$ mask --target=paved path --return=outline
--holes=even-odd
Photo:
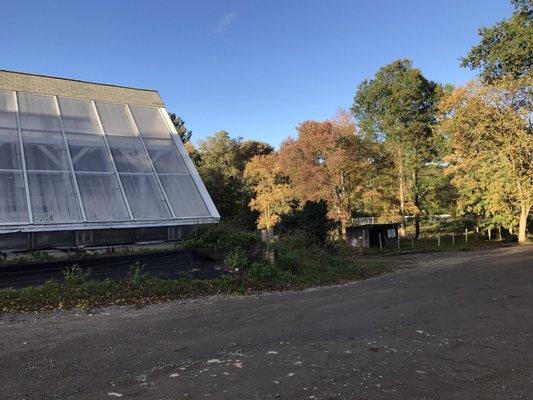
[[[492,251],[431,255],[417,260],[426,266],[351,284],[310,290],[243,297],[221,297],[151,306],[143,309],[109,308],[94,314],[57,313],[0,319],[0,399],[289,399],[395,399],[418,400],[441,399],[531,399],[533,395],[533,247],[496,249]]]

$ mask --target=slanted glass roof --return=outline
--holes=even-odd
[[[165,108],[112,103],[39,94],[0,90],[0,232],[19,231],[148,226],[158,226],[213,222],[219,219],[219,215],[172,125]]]

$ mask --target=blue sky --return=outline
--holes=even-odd
[[[169,109],[183,117],[197,141],[223,128],[233,136],[263,140],[275,145],[292,133],[298,123],[308,119],[328,119],[341,107],[350,108],[357,85],[365,78],[371,77],[381,66],[398,58],[410,58],[428,78],[441,82],[460,84],[475,76],[473,72],[459,67],[458,61],[477,40],[477,27],[491,24],[511,14],[513,8],[507,0],[359,0],[183,1],[83,1],[1,1],[2,19],[0,26],[0,69],[5,69],[54,75],[86,80],[158,89]]]

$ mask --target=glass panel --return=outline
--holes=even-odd
[[[58,98],[64,129],[68,131],[84,133],[99,133],[100,129],[95,111],[92,102],[84,100]]]
[[[66,151],[63,139],[61,133],[31,131],[23,131],[22,133],[26,162],[27,170],[68,170]]]
[[[79,134],[73,133],[67,133],[67,142],[68,142],[74,168],[75,171],[109,172],[113,171],[110,157],[108,152],[102,135]]]
[[[136,129],[132,124],[131,119],[125,105],[106,103],[101,103],[97,102],[96,105],[105,133],[109,134],[131,136],[136,136]]]
[[[65,222],[78,221],[81,219],[79,205],[74,190],[73,184],[69,173],[41,173],[29,172],[28,175],[31,203],[35,222]]]
[[[188,171],[183,160],[180,155],[176,146],[172,139],[146,139],[144,141],[153,164],[158,173],[173,173],[188,174]]]
[[[18,93],[19,104],[19,108],[21,127],[27,129],[36,129],[60,131],[60,124],[54,98],[50,96],[46,96],[22,93]]]
[[[178,175],[166,175],[160,177],[161,182],[177,218],[184,217],[194,217],[209,216],[209,212],[194,182],[190,176]]]
[[[15,99],[14,92],[0,91],[0,127],[13,128],[17,128],[16,118]]]
[[[170,133],[169,128],[157,108],[134,106],[130,106],[130,108],[141,136],[146,137],[163,138],[165,139],[170,138]]]
[[[102,175],[82,174],[77,176],[78,184],[87,219],[89,221],[121,221],[128,220],[129,216],[118,183],[117,178],[113,175]]]
[[[108,136],[108,141],[118,172],[143,173],[147,173],[151,172],[149,160],[143,147],[138,137],[130,137]]]
[[[171,218],[169,210],[165,202],[162,194],[153,175],[121,175],[121,180],[133,214],[135,219],[142,220],[158,220]]]
[[[0,172],[0,222],[29,222],[28,217],[26,201],[26,197],[23,174],[20,172]]]
[[[18,136],[18,132],[14,130],[10,130],[0,129],[0,169],[13,169],[18,170],[22,168],[21,164],[20,149]]]

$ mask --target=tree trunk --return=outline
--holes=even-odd
[[[401,218],[399,230],[399,237],[406,237],[405,220],[405,194],[404,175],[403,162],[402,157],[401,150],[398,150],[398,158],[397,162],[398,162],[399,191],[400,213],[400,218]]]
[[[418,172],[416,168],[415,168],[413,172],[413,178],[414,200],[414,204],[416,208],[415,223],[415,239],[419,239],[420,235],[420,209],[418,189]]]
[[[522,205],[521,208],[521,212],[520,216],[519,225],[518,242],[522,244],[526,243],[527,241],[526,231],[527,221],[529,213],[531,207],[530,206]]]
[[[345,220],[341,221],[341,238],[344,240],[346,240],[346,229],[348,224]]]

